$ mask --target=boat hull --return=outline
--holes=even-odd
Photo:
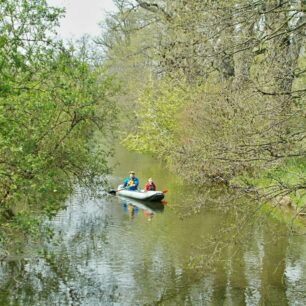
[[[140,200],[146,202],[150,202],[159,201],[163,200],[164,196],[163,192],[159,191],[147,191],[147,192],[140,190],[130,191],[132,190],[119,190],[118,192],[117,190],[117,195],[120,196],[133,199]]]

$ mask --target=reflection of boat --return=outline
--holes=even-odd
[[[164,197],[164,193],[161,191],[153,191],[135,190],[136,191],[128,190],[124,190],[126,189],[120,190],[120,185],[118,188],[117,195],[120,196],[130,198],[147,202],[161,201]]]
[[[119,197],[122,203],[127,205],[130,204],[140,209],[141,209],[154,213],[163,211],[164,207],[165,206],[161,203],[163,202],[146,202],[135,200],[130,198],[126,198],[119,195]]]

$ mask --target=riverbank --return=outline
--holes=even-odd
[[[287,223],[292,223],[293,219],[297,223],[306,227],[306,196],[305,183],[303,180],[304,173],[306,172],[306,163],[305,159],[299,158],[289,160],[289,161],[284,164],[259,173],[253,176],[247,175],[238,176],[231,180],[230,185],[237,188],[247,189],[253,191],[258,199],[266,205],[265,211],[271,212],[271,214]]]

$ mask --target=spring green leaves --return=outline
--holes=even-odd
[[[86,52],[86,40],[75,45],[65,46],[54,35],[62,10],[48,7],[45,0],[33,1],[10,0],[1,3],[0,14],[0,180],[0,208],[1,222],[16,220],[18,224],[26,224],[22,216],[31,215],[32,218],[43,211],[49,215],[54,214],[73,187],[73,182],[89,186],[108,172],[106,158],[108,153],[106,147],[101,151],[92,139],[98,134],[105,138],[111,133],[114,123],[115,114],[111,96],[116,90],[110,77],[106,76],[100,66],[93,66]],[[8,219],[6,212],[13,212]],[[22,229],[28,228],[22,225]]]

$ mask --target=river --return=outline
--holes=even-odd
[[[148,156],[119,150],[116,155],[117,164],[111,179],[113,186],[121,182],[130,170],[135,170],[142,186],[148,178],[152,176],[159,190],[169,190],[166,194],[166,203],[156,208],[142,206],[110,196],[94,198],[84,190],[77,190],[67,201],[67,207],[58,213],[56,217],[46,222],[54,231],[53,239],[44,239],[38,247],[31,242],[25,243],[23,256],[15,254],[2,261],[0,265],[0,305],[205,305],[306,305],[306,235],[294,235],[289,232],[288,226],[270,217],[264,217],[256,219],[249,218],[248,225],[241,228],[236,226],[241,217],[241,210],[232,210],[230,194],[225,190],[203,190],[204,200],[200,192],[195,193],[193,186],[185,186],[180,178],[170,173],[162,163]],[[225,203],[221,209],[214,206],[217,198]],[[240,199],[240,205],[247,205],[248,199]],[[205,205],[200,205],[202,201],[206,201]]]

